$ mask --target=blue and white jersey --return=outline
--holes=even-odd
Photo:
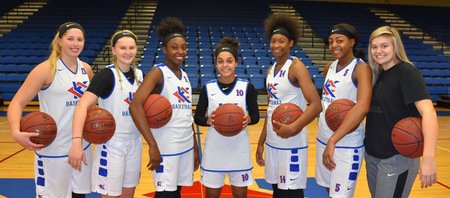
[[[279,71],[275,73],[275,68],[278,63],[274,63],[272,67],[269,69],[266,80],[266,85],[269,98],[269,103],[267,111],[267,127],[266,125],[267,133],[266,144],[274,148],[281,149],[302,148],[308,146],[307,137],[307,130],[305,125],[301,132],[294,136],[287,138],[282,138],[277,135],[274,131],[272,125],[272,114],[275,108],[284,103],[292,103],[298,105],[304,112],[307,103],[305,99],[302,91],[299,87],[292,85],[288,78],[289,71],[295,57],[291,56],[285,63]]]
[[[205,142],[205,146],[202,158],[202,169],[206,171],[227,172],[251,170],[252,168],[250,148],[250,145],[247,127],[235,136],[227,137],[219,134],[213,127],[209,127]],[[225,94],[221,89],[216,79],[209,81],[206,85],[208,100],[208,115],[209,115],[222,104],[231,103],[235,104],[242,108],[247,113],[247,109],[246,98],[248,82],[247,80],[237,79],[236,83],[229,94]]]
[[[324,84],[323,88],[322,97],[322,104],[323,110],[319,116],[319,132],[318,137],[319,141],[326,144],[333,133],[326,123],[325,118],[325,113],[327,108],[333,101],[337,99],[344,98],[349,99],[356,103],[357,95],[357,86],[353,80],[353,73],[355,69],[357,64],[362,61],[360,58],[355,59],[342,69],[338,70],[338,60],[335,60],[330,66],[327,73]],[[357,147],[363,145],[364,135],[364,131],[365,131],[363,123],[361,122],[357,129],[353,132],[350,133],[345,136],[338,142],[336,146]]]
[[[192,110],[192,91],[190,82],[186,73],[180,69],[181,73],[181,78],[178,78],[170,69],[170,68],[163,63],[155,65],[162,71],[163,79],[164,80],[162,90],[160,94],[168,99],[172,106],[172,116],[169,122],[164,126],[160,128],[152,128],[151,130],[160,150],[161,155],[174,155],[182,153],[193,148],[193,134],[192,125],[193,121]]]
[[[113,64],[105,67],[105,69],[110,69],[114,76],[114,85],[112,91],[110,95],[104,98],[100,97],[98,101],[100,107],[106,109],[113,115],[116,122],[116,130],[114,136],[121,139],[133,139],[141,136],[133,121],[130,114],[129,110],[129,106],[131,103],[133,97],[133,93],[138,89],[140,83],[137,83],[136,80],[131,83],[126,79],[125,75],[121,72],[118,73]],[[137,81],[142,82],[143,80],[143,72],[137,68],[135,72]],[[121,78],[118,78],[120,74]]]
[[[57,125],[57,135],[54,141],[46,147],[36,152],[39,155],[43,156],[60,157],[67,156],[72,143],[72,121],[75,107],[83,94],[86,90],[90,83],[88,75],[82,63],[78,58],[77,63],[77,67],[75,72],[72,72],[64,63],[60,58],[56,62],[56,69],[54,79],[48,87],[43,89],[38,92],[38,96],[40,105],[40,111],[51,115]],[[90,144],[83,140],[83,148],[86,148]]]

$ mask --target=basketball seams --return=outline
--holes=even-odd
[[[151,101],[149,103],[145,102],[144,105],[145,109],[144,107],[145,112],[147,112],[153,104],[154,104],[163,98],[164,97],[159,95],[159,97],[150,95],[149,97],[157,97],[156,99],[152,99],[152,98],[147,99],[147,101]],[[153,114],[152,116],[154,116]]]
[[[52,117],[51,116],[41,115],[43,112],[32,112],[23,117],[20,122],[20,130],[24,132],[35,132],[33,131],[25,131],[27,129],[37,127],[44,125],[56,125],[56,123]],[[48,122],[41,122],[39,117],[41,116],[48,118],[43,120],[46,121]],[[32,123],[37,123],[33,125],[31,125],[29,124]],[[26,124],[26,129],[24,127],[22,126]]]
[[[30,133],[37,133],[39,136],[30,137],[31,141],[38,144],[43,144],[45,147],[52,143],[56,137],[57,133],[57,126],[55,120],[51,116],[44,112],[33,112],[26,115],[21,119],[20,124],[20,131]],[[40,130],[41,132],[36,131]]]
[[[399,153],[408,157],[415,158],[422,156],[424,142],[422,132],[421,125],[418,123],[422,123],[421,122],[420,118],[412,117],[404,118],[397,122],[392,131],[392,142],[395,148]]]
[[[230,137],[236,135],[244,129],[242,123],[244,120],[245,113],[243,109],[239,106],[234,104],[227,103],[220,106],[215,110],[215,115],[214,120],[212,124],[217,132],[223,136],[228,137]],[[229,120],[232,116],[233,120],[234,118],[234,122],[230,123]]]
[[[394,128],[399,130],[404,133],[409,135],[410,137],[414,137],[415,140],[416,138],[416,142],[413,143],[419,143],[424,142],[419,140],[419,139],[415,134],[408,131],[402,128],[398,127],[394,127]],[[400,144],[402,142],[395,142],[396,144]],[[402,144],[405,145],[407,144]]]
[[[303,112],[301,108],[300,107],[293,103],[284,103],[275,108],[272,114],[272,123],[275,119],[276,120],[285,124],[290,124],[299,118]]]
[[[161,95],[157,94],[150,94],[146,100],[143,106],[144,111],[147,122],[150,128],[158,128],[162,127],[168,123],[171,119],[172,115],[172,106],[169,100],[165,97]]]
[[[98,144],[104,143],[110,140],[114,134],[116,129],[116,122],[114,117],[108,110],[101,108],[96,107],[88,110],[86,118],[83,129],[83,133],[82,137],[86,140],[91,143]]]
[[[147,118],[149,118],[160,115],[161,114],[168,113],[165,111],[169,111],[167,110],[171,109],[171,106],[168,106],[168,107],[162,110],[162,111],[155,114],[150,115],[146,115]]]

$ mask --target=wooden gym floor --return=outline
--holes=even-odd
[[[5,116],[0,116],[0,180],[20,178],[33,179],[33,163],[34,153],[23,148],[14,141],[10,134],[9,127]],[[412,198],[423,198],[421,197],[434,198],[449,197],[450,189],[450,116],[439,116],[439,138],[436,150],[436,162],[438,177],[438,182],[430,188],[425,189],[421,189],[418,177],[417,178],[410,196]],[[148,161],[148,147],[145,143],[143,147],[142,170],[140,183],[137,187],[135,197],[151,197],[154,190],[150,172],[145,168]],[[261,121],[256,125],[249,127],[249,133],[252,151],[252,155],[254,166],[253,175],[255,179],[262,179],[264,176],[264,168],[256,164],[254,155],[259,135],[265,119],[261,119]],[[314,178],[315,166],[315,139],[318,132],[317,119],[308,126],[309,145],[308,154],[308,178]],[[366,177],[365,164],[361,169],[356,188],[355,197],[370,197]],[[260,188],[255,181],[248,189],[252,192],[250,197],[270,197],[271,191],[266,189]],[[193,193],[183,190],[183,197],[202,197],[203,192],[197,183],[198,192]],[[203,148],[205,138],[206,128],[200,127],[202,147]],[[199,181],[200,175],[198,170],[194,175],[194,180]],[[223,190],[223,197],[231,197],[228,190]],[[1,192],[2,186],[0,186],[0,197],[5,197]]]

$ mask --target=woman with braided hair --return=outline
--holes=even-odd
[[[96,145],[93,159],[92,172],[92,191],[100,193],[104,197],[133,197],[135,189],[139,182],[140,175],[142,143],[140,135],[136,127],[133,123],[128,109],[133,97],[132,96],[143,80],[143,75],[142,71],[136,68],[134,63],[137,52],[137,36],[128,30],[117,31],[112,37],[111,42],[111,48],[113,56],[113,64],[107,66],[95,75],[87,90],[78,103],[74,111],[73,130],[74,138],[78,138],[82,137],[84,123],[86,119],[88,109],[96,104],[98,99],[99,106],[109,111],[113,116],[116,121],[116,130],[112,138],[105,143]],[[80,146],[75,144],[71,148],[69,156],[69,162],[74,168],[78,169],[80,165],[80,161],[84,159],[83,153]]]

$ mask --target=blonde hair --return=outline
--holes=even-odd
[[[372,40],[380,36],[385,36],[391,38],[394,47],[395,59],[397,59],[401,61],[409,63],[413,66],[413,64],[408,58],[406,54],[404,46],[401,39],[400,34],[396,28],[388,26],[382,26],[373,31],[369,39],[368,48],[368,61],[372,69],[373,73],[373,84],[375,83],[380,73],[381,67],[375,60],[373,60],[371,48],[372,48]]]
[[[58,39],[61,39],[64,35],[69,29],[76,28],[81,30],[83,34],[83,39],[84,37],[85,31],[83,27],[79,24],[74,22],[67,22],[62,24],[61,24],[57,30],[57,32],[54,37],[51,43],[50,47],[51,53],[48,59],[48,60],[50,64],[50,71],[53,75],[54,74],[56,70],[56,65],[57,59],[61,57],[61,47],[58,43]]]
[[[132,36],[131,38],[135,39],[136,46],[137,48],[137,37],[134,33],[129,30],[120,30],[122,31],[118,31],[112,35],[110,43],[111,45],[111,50],[113,49],[115,44],[116,44],[114,41],[115,37],[120,34],[125,32],[130,34],[135,37],[133,38]],[[120,72],[121,72],[117,63],[117,56],[113,54],[112,53],[112,58],[114,66],[115,69],[118,75],[120,84],[120,88],[121,90],[123,89],[122,82],[123,80],[121,74],[120,76]],[[134,58],[132,63],[131,68],[133,71],[135,78],[135,82],[139,84],[136,67],[135,65],[136,58]]]
[[[51,53],[48,59],[50,66],[50,71],[53,75],[55,73],[56,69],[56,63],[58,59],[61,55],[61,46],[59,46],[58,41],[58,40],[60,37],[59,32],[57,32],[52,41],[50,47]]]

